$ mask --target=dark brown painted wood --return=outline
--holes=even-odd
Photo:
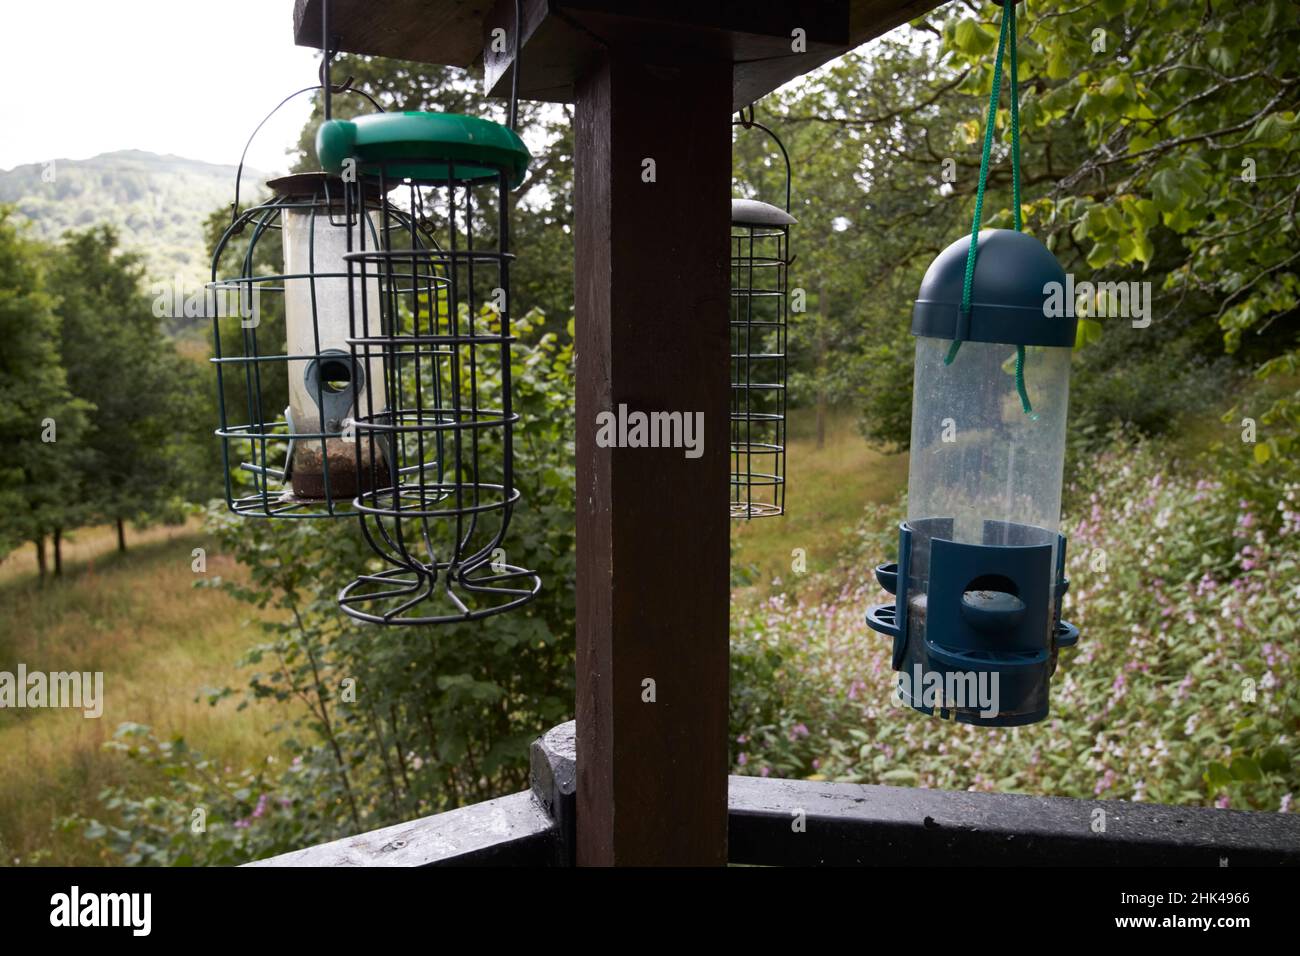
[[[583,865],[722,864],[726,862],[729,563],[727,514],[729,353],[727,324],[731,65],[647,63],[629,51],[614,50],[578,85],[575,138],[577,441],[577,861]],[[681,448],[602,448],[596,444],[596,416],[623,403],[632,411],[704,412],[703,456],[688,459]],[[654,159],[656,182],[643,182],[643,160]],[[642,701],[645,679],[655,681],[655,703]]]
[[[725,0],[524,0],[526,53],[519,78],[522,99],[573,102],[577,81],[590,70],[604,48],[632,44],[648,50],[673,50],[679,58],[720,59],[734,63],[732,109],[743,108],[788,81],[941,4],[935,0],[751,0],[745,4]],[[331,32],[340,38],[341,51],[402,58],[457,67],[483,67],[486,89],[493,95],[508,96],[513,58],[514,0],[384,0],[331,0]],[[320,47],[320,0],[295,0],[294,37],[299,45]],[[494,27],[505,27],[511,40],[504,52],[492,53],[487,42]],[[796,26],[806,31],[807,51],[793,52],[790,31]]]
[[[678,62],[718,60],[733,63],[733,108],[740,108],[786,80],[846,50],[849,40],[850,4],[805,0],[770,0],[740,4],[704,0],[563,0],[548,4],[540,0],[525,0],[523,34],[527,51],[520,76],[520,93],[525,99],[572,102],[577,79],[585,74],[604,47],[671,51]],[[484,28],[484,84],[490,95],[509,96],[514,47],[495,52],[487,41],[493,29],[505,27],[509,33],[515,17],[514,0],[497,0]],[[801,28],[808,52],[794,53],[792,30]],[[755,82],[773,84],[755,94]]]
[[[493,3],[488,0],[330,0],[331,33],[340,37],[342,52],[382,56],[468,68],[481,59],[482,20]],[[294,37],[296,45],[319,49],[321,44],[321,0],[294,0]]]
[[[1295,866],[1300,863],[1300,816],[1273,812],[1247,812],[1113,800],[1097,800],[734,776],[730,778],[730,860],[735,863],[790,866],[1187,866],[1206,867]]]
[[[733,776],[729,781],[729,860],[734,863],[808,866],[987,865],[1162,866],[1294,866],[1300,863],[1300,816],[1262,811],[1249,812],[1152,804]],[[571,861],[574,832],[575,725],[573,721],[556,726],[532,743],[530,791],[275,857],[251,866],[568,865]]]

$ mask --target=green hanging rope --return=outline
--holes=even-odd
[[[1021,231],[1020,153],[1018,99],[1018,69],[1016,29],[1014,0],[1004,0],[999,39],[995,58],[994,73],[986,124],[971,234],[963,285],[961,308],[963,314],[969,314],[978,243],[997,110],[1000,98],[1003,60],[1009,39],[1012,158],[1013,176],[1013,213],[1015,231]],[[1017,391],[1025,414],[1033,414],[1024,381],[1025,348],[1017,345],[1015,373]],[[958,353],[962,340],[955,338],[944,360],[945,365],[951,364]]]

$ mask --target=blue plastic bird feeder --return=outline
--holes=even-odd
[[[1013,726],[1044,720],[1049,710],[1049,684],[1060,648],[1076,643],[1079,631],[1059,618],[1068,582],[1064,574],[1066,540],[1059,528],[1070,358],[1077,324],[1072,316],[1050,318],[1044,306],[1054,282],[1064,289],[1065,273],[1051,252],[1037,239],[1012,229],[979,231],[968,309],[961,308],[970,237],[953,242],[928,268],[915,303],[911,330],[916,339],[908,514],[900,529],[898,563],[878,566],[875,576],[896,601],[869,608],[869,627],[893,638],[892,668],[899,671],[900,699],[919,711],[976,725]]]

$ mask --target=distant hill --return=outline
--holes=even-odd
[[[102,154],[86,160],[55,160],[51,177],[43,164],[31,164],[0,172],[0,203],[14,204],[22,217],[31,221],[38,237],[54,240],[68,230],[108,222],[118,227],[124,247],[142,252],[150,281],[169,281],[179,273],[189,282],[207,281],[209,265],[202,227],[210,212],[232,201],[236,168],[132,149]],[[245,168],[245,195],[255,195],[266,176]]]

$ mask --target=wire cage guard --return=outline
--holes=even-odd
[[[268,182],[273,196],[236,214],[215,248],[210,289],[232,304],[213,313],[213,363],[216,373],[226,496],[230,509],[245,516],[304,518],[356,515],[352,502],[367,471],[357,468],[355,451],[345,442],[344,422],[353,415],[365,379],[384,377],[380,361],[361,368],[354,364],[347,345],[349,292],[376,299],[378,286],[351,286],[343,255],[357,240],[354,234],[368,230],[376,239],[379,220],[410,217],[392,206],[375,201],[361,215],[359,207],[349,209],[342,181],[318,172],[288,176]]]
[[[788,306],[789,226],[797,221],[790,215],[790,163],[783,144],[770,129],[743,116],[733,126],[761,129],[775,140],[786,162],[785,209],[753,199],[732,199],[731,260],[731,303],[730,516],[738,519],[782,515],[785,509],[785,481],[787,370],[786,360]]]
[[[508,169],[479,164],[468,166],[438,151],[371,163],[347,198],[348,216],[380,200],[411,213],[383,216],[377,231],[356,230],[357,246],[347,253],[350,320],[348,343],[353,368],[383,368],[383,376],[366,375],[357,384],[359,414],[350,423],[358,468],[364,472],[355,502],[366,538],[381,561],[342,590],[338,603],[352,617],[375,623],[431,624],[482,618],[529,602],[541,587],[537,574],[506,562],[504,540],[519,495],[513,472],[514,412],[511,401],[508,194]],[[409,174],[443,169],[443,178]]]
[[[347,310],[341,305],[347,290],[347,266],[340,256],[348,248],[347,229],[374,228],[370,209],[364,219],[343,217],[343,181],[320,172],[299,173],[267,182],[272,198],[241,211],[240,201],[244,164],[251,144],[269,120],[291,100],[320,90],[327,119],[332,94],[346,93],[362,97],[378,113],[384,110],[372,96],[352,86],[352,77],[336,87],[329,82],[329,55],[322,58],[320,83],[297,90],[282,99],[254,129],[245,144],[236,172],[230,223],[215,246],[206,301],[213,315],[213,363],[216,377],[226,503],[237,514],[256,517],[312,518],[354,515],[351,505],[359,475],[352,457],[341,449],[342,421],[352,412],[350,380],[367,372],[353,369],[347,355]]]

